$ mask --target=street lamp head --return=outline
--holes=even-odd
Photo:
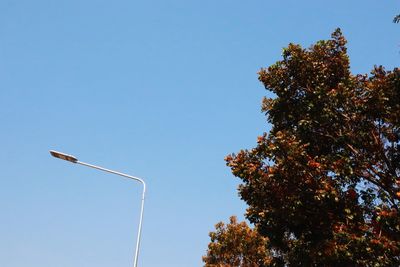
[[[74,163],[75,163],[79,160],[77,158],[71,155],[66,154],[52,150],[50,150],[50,154],[54,157],[64,160]]]

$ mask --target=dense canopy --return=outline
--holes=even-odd
[[[400,185],[400,70],[387,71],[381,66],[375,66],[370,75],[351,75],[345,39],[339,29],[332,34],[332,39],[318,42],[306,50],[299,45],[291,44],[283,51],[283,59],[259,72],[259,79],[275,97],[263,99],[262,109],[272,127],[271,131],[259,137],[255,148],[230,155],[225,159],[233,174],[242,180],[239,190],[240,197],[249,205],[245,216],[254,225],[258,234],[268,240],[268,253],[274,257],[269,265],[282,266],[400,266],[400,220],[399,213]]]

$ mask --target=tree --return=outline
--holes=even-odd
[[[239,195],[249,205],[245,216],[255,227],[259,235],[268,238],[269,253],[275,257],[270,265],[285,266],[400,266],[400,220],[399,211],[400,189],[400,70],[387,71],[381,66],[374,68],[370,75],[351,75],[345,39],[338,28],[330,40],[318,42],[307,50],[298,45],[290,44],[283,52],[283,59],[270,67],[259,72],[259,79],[276,97],[263,99],[262,109],[272,126],[272,131],[259,137],[255,148],[227,156],[226,160],[234,175],[244,182],[239,186]]]
[[[268,255],[267,239],[259,235],[256,231],[251,229],[245,222],[238,223],[236,217],[230,217],[230,223],[226,225],[221,222],[216,225],[216,232],[210,232],[211,242],[208,246],[207,256],[202,257],[206,267],[259,267],[268,266],[272,258]]]

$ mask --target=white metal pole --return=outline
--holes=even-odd
[[[78,161],[73,162],[75,163],[103,171],[117,175],[121,176],[138,181],[143,184],[143,188],[141,204],[140,217],[139,222],[137,239],[133,267],[137,267],[141,237],[144,208],[145,195],[146,189],[146,185],[144,181],[140,178],[136,177],[126,174],[108,169],[90,164]]]

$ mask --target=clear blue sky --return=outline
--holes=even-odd
[[[233,213],[242,218],[246,206],[237,196],[238,180],[231,175],[223,160],[226,154],[256,145],[256,137],[269,129],[260,110],[261,98],[267,93],[257,79],[257,71],[280,59],[282,48],[290,42],[299,43],[306,47],[318,40],[328,38],[335,27],[341,27],[348,40],[353,72],[366,73],[376,64],[382,64],[390,69],[398,65],[400,57],[400,26],[390,22],[400,11],[399,1],[325,1],[209,0],[199,1],[123,0],[117,1],[67,0],[1,0],[0,5],[0,148],[1,183],[0,193],[0,267],[120,267],[131,266],[135,244],[141,189],[138,183],[52,158],[47,151],[53,149],[73,154],[84,161],[143,177],[148,184],[140,262],[143,267],[183,267],[200,266],[209,241],[208,233],[219,220],[226,221]]]

